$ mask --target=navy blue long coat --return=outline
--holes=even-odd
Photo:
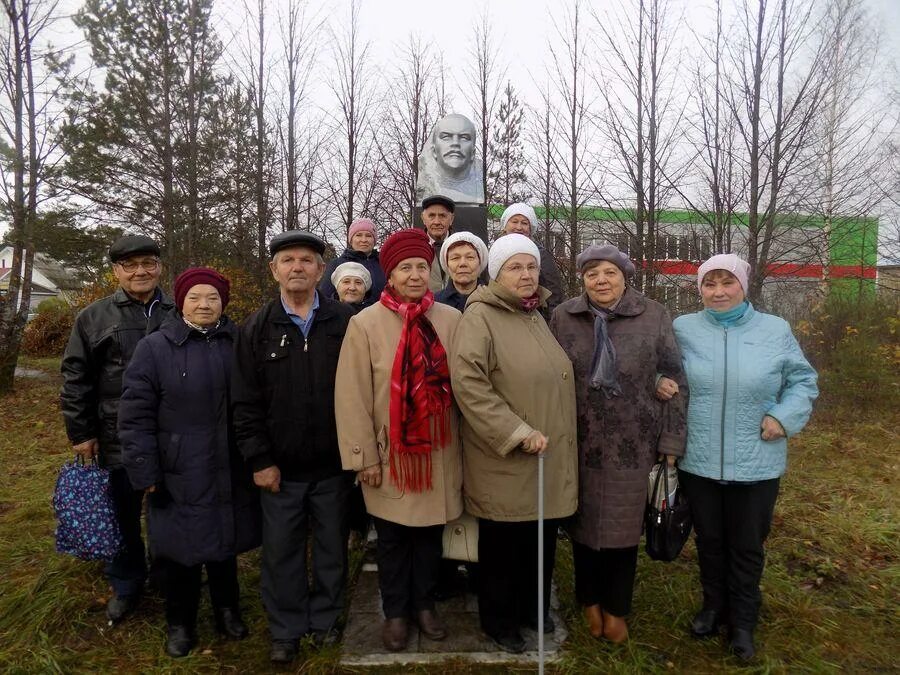
[[[119,433],[123,446],[123,461],[131,482],[138,491],[155,485],[157,490],[148,496],[148,530],[152,555],[188,565],[221,560],[260,545],[259,499],[249,470],[237,450],[230,422],[229,388],[235,326],[224,315],[217,330],[204,335],[188,326],[179,315],[172,315],[164,322],[159,331],[140,340],[124,376],[119,416]]]

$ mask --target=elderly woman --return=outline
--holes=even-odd
[[[238,453],[229,419],[229,385],[235,327],[223,313],[229,298],[229,280],[210,268],[193,268],[185,271],[175,280],[174,293],[178,314],[170,316],[158,331],[141,340],[125,373],[118,428],[123,444],[123,458],[132,486],[148,493],[148,527],[151,552],[166,568],[167,653],[174,658],[187,655],[196,642],[195,626],[201,587],[201,571],[205,565],[217,629],[231,639],[242,639],[249,633],[240,615],[236,555],[259,544],[258,500],[250,472]]]
[[[577,396],[579,452],[579,510],[567,527],[572,539],[577,599],[583,606],[591,635],[619,643],[627,638],[626,615],[630,612],[643,515],[647,503],[647,475],[659,455],[668,455],[671,462],[685,451],[683,397],[662,404],[655,396],[657,373],[684,384],[680,356],[669,315],[662,305],[645,297],[627,282],[636,269],[627,256],[612,245],[591,245],[575,259],[586,292],[560,305],[554,312],[550,327],[574,365]]]
[[[460,315],[456,309],[435,302],[428,284],[434,252],[424,231],[411,229],[394,232],[383,244],[380,258],[388,281],[379,302],[352,317],[342,346],[336,377],[335,409],[343,468],[357,472],[367,508],[373,519],[378,536],[376,555],[385,621],[381,633],[386,649],[398,651],[407,647],[409,617],[414,617],[423,635],[435,641],[446,637],[447,629],[435,612],[434,591],[442,554],[442,525],[461,515],[461,458],[457,434],[458,416],[453,401],[446,348],[451,344]]]
[[[359,263],[353,262],[346,262],[337,266],[331,274],[331,281],[335,289],[335,293],[332,297],[343,303],[348,304],[357,312],[365,307],[365,297],[372,287],[372,276],[366,267]]]
[[[376,242],[376,227],[374,222],[367,218],[359,218],[354,220],[348,229],[347,239],[348,245],[341,255],[329,262],[319,285],[319,291],[327,298],[339,297],[336,293],[336,285],[332,278],[334,271],[341,265],[349,262],[356,263],[364,267],[370,274],[371,282],[361,302],[365,308],[377,302],[385,285],[385,278],[379,260],[379,251],[375,248]]]
[[[577,496],[576,408],[573,369],[570,361],[549,330],[538,310],[550,293],[538,285],[540,254],[532,240],[517,233],[498,238],[489,252],[490,283],[477,289],[470,297],[458,330],[452,353],[451,370],[454,394],[463,414],[464,488],[466,510],[479,519],[479,611],[482,630],[504,650],[518,654],[526,647],[519,629],[537,627],[538,454],[545,453],[544,609],[548,608],[558,524],[575,511]],[[545,630],[553,631],[553,623],[546,619]]]
[[[549,319],[554,309],[565,300],[566,296],[559,268],[553,256],[542,247],[537,246],[541,256],[539,280],[539,285],[546,288],[550,293],[540,311],[544,319]],[[523,203],[513,203],[506,208],[500,218],[501,235],[516,233],[534,239],[534,230],[539,224],[535,210],[530,205]]]
[[[704,606],[692,621],[691,632],[698,639],[717,635],[721,625],[729,626],[731,650],[741,659],[751,660],[756,652],[753,637],[761,602],[759,585],[764,565],[764,543],[770,529],[780,478],[786,467],[787,439],[802,431],[818,394],[816,373],[805,358],[787,322],[775,316],[756,311],[746,299],[750,264],[733,254],[719,254],[700,265],[697,278],[704,310],[675,319],[674,328],[682,353],[690,394],[687,418],[687,449],[679,468],[680,483],[689,499],[695,530]]]
[[[465,308],[467,299],[481,283],[481,276],[488,264],[488,248],[478,236],[466,231],[462,231],[449,236],[440,249],[439,260],[441,266],[449,276],[448,284],[434,296],[437,302],[450,305],[462,312]]]

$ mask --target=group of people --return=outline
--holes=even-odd
[[[349,506],[358,490],[374,525],[385,648],[406,649],[411,621],[427,639],[442,640],[449,633],[435,603],[441,568],[443,527],[466,511],[478,519],[478,595],[481,629],[501,648],[514,654],[526,649],[522,631],[537,626],[538,456],[544,456],[544,631],[554,630],[547,611],[559,527],[572,538],[576,594],[592,636],[618,642],[626,640],[649,472],[656,461],[678,462],[680,483],[692,506],[704,601],[690,628],[695,637],[713,636],[727,626],[732,650],[745,660],[753,657],[765,541],[786,460],[786,438],[802,430],[817,394],[815,375],[785,321],[755,310],[747,300],[749,265],[734,254],[718,254],[699,266],[697,281],[704,310],[675,319],[631,284],[636,266],[612,245],[590,245],[575,259],[584,292],[566,300],[555,261],[530,238],[538,222],[531,206],[513,203],[501,216],[501,233],[490,247],[472,232],[452,232],[455,202],[439,194],[422,201],[423,229],[399,230],[377,245],[375,223],[359,218],[348,230],[348,249],[326,266],[324,241],[305,230],[280,233],[269,243],[270,269],[279,293],[238,327],[228,320],[229,281],[212,268],[190,268],[175,279],[173,300],[159,291],[160,249],[146,236],[124,236],[109,249],[119,290],[79,313],[63,361],[63,414],[74,450],[107,466],[125,546],[105,570],[114,592],[106,611],[113,624],[127,616],[139,602],[147,571],[139,517],[145,493],[151,561],[165,571],[167,653],[182,657],[193,648],[203,566],[206,570],[217,630],[233,640],[248,635],[238,603],[237,554],[262,544],[261,593],[269,624],[272,662],[292,662],[304,636],[319,644],[334,642],[345,606]]]

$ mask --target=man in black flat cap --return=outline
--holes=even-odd
[[[275,663],[290,663],[297,655],[299,638],[310,635],[316,644],[330,643],[336,636],[336,623],[344,610],[347,567],[347,530],[346,505],[354,477],[342,471],[334,412],[334,382],[341,345],[353,309],[319,294],[316,289],[324,271],[325,242],[309,232],[294,230],[278,234],[270,243],[270,269],[279,286],[279,294],[246,320],[236,340],[231,392],[235,433],[239,449],[250,463],[256,485],[260,487],[263,516],[261,591],[272,639],[270,658]],[[307,537],[312,534],[312,585],[307,578]]]
[[[435,253],[434,261],[431,267],[431,273],[429,281],[429,289],[436,293],[443,289],[447,282],[447,274],[439,263],[440,248],[451,232],[456,208],[454,201],[444,195],[433,195],[423,199],[422,204],[421,218]]]
[[[158,286],[162,269],[159,247],[152,238],[141,235],[124,235],[111,245],[109,255],[119,287],[114,293],[87,306],[77,315],[61,364],[62,376],[61,407],[68,436],[76,453],[88,459],[96,456],[101,466],[110,470],[110,487],[124,544],[122,552],[104,568],[114,594],[107,606],[107,615],[111,624],[117,623],[133,610],[141,595],[146,575],[145,553],[140,521],[143,492],[133,490],[123,465],[117,423],[119,401],[122,391],[122,377],[139,340],[157,328],[174,307],[172,300],[162,293]]]

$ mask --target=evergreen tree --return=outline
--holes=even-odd
[[[500,203],[505,205],[525,200],[529,195],[526,185],[525,158],[522,139],[524,111],[516,96],[511,83],[507,82],[497,116],[497,123],[492,132],[492,136],[489,146],[492,158],[489,164],[493,167],[488,176],[488,203]]]
[[[169,274],[207,257],[205,234],[218,232],[213,221],[217,191],[211,168],[221,153],[214,112],[220,104],[221,82],[214,69],[223,49],[209,23],[213,0],[87,0],[74,19],[85,34],[95,65],[105,70],[104,88],[98,91],[85,81],[70,90],[69,121],[64,130],[64,144],[69,156],[65,167],[66,187],[104,209],[107,222],[139,229],[160,237],[166,250]]]

